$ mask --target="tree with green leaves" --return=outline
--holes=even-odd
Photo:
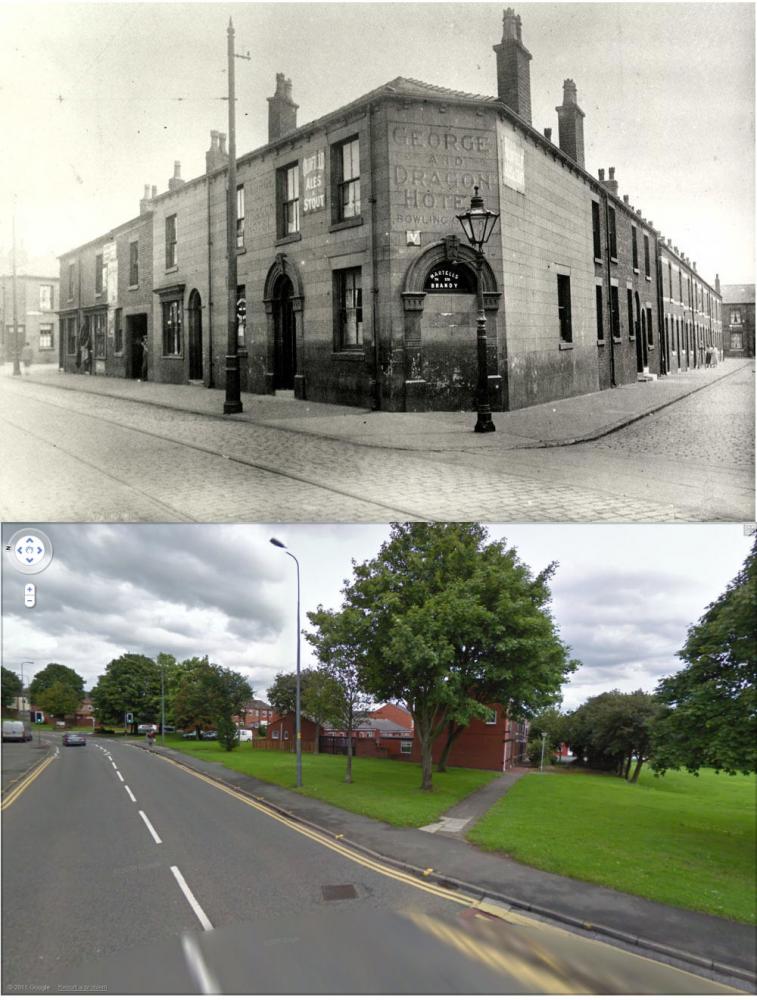
[[[442,731],[448,730],[447,750],[474,715],[486,716],[492,702],[500,702],[513,717],[527,717],[558,698],[561,684],[575,665],[559,638],[549,611],[548,581],[555,569],[552,565],[535,577],[503,540],[489,543],[485,528],[473,523],[436,524],[392,524],[390,537],[374,559],[353,567],[353,580],[345,584],[343,610],[349,609],[350,648],[363,690],[380,700],[401,700],[412,714],[421,751],[422,789],[432,790],[432,744]]]
[[[13,702],[22,695],[22,682],[20,677],[14,672],[2,666],[2,677],[1,681],[2,693],[2,706],[3,710],[8,709],[12,706]]]
[[[80,703],[80,698],[74,690],[62,681],[57,681],[43,690],[39,697],[37,704],[50,716],[63,717],[75,715],[76,710]]]
[[[236,727],[232,717],[239,714],[244,706],[253,696],[252,688],[242,675],[209,661],[207,656],[183,661],[179,666],[179,680],[173,702],[173,717],[180,728],[194,728],[199,739],[203,727],[214,726],[225,749],[232,750],[238,743]]]
[[[315,724],[316,730],[314,752],[319,754],[319,742],[321,726],[327,721],[336,723],[343,706],[343,691],[338,679],[330,669],[328,664],[319,670],[306,670],[307,677],[301,695],[301,712]]]
[[[275,676],[273,684],[268,688],[266,693],[268,701],[280,717],[295,712],[296,704],[296,672],[292,671],[288,673],[279,673]],[[311,669],[303,669],[300,674],[301,702],[312,671]]]
[[[757,772],[757,542],[756,538],[740,572],[697,622],[689,628],[686,643],[678,655],[686,665],[682,670],[658,683],[657,694],[666,709],[656,727],[652,767],[659,772],[683,768],[696,774],[700,768],[707,767],[732,774]]]
[[[29,686],[29,699],[32,704],[42,704],[41,699],[42,693],[56,683],[60,683],[74,692],[77,698],[77,705],[82,700],[84,693],[84,680],[73,668],[57,663],[50,663],[35,675]]]
[[[547,760],[551,760],[563,742],[567,742],[566,735],[566,717],[558,705],[543,709],[537,713],[531,721],[529,727],[528,757],[532,762],[541,760],[542,744],[544,745],[544,753]]]
[[[614,690],[590,698],[566,718],[567,739],[579,760],[585,760],[589,767],[601,770],[613,771],[633,783],[637,781],[643,764],[650,756],[654,728],[660,713],[660,705],[655,696],[638,690],[629,694]]]
[[[362,651],[360,614],[354,608],[345,607],[339,612],[326,611],[320,604],[315,612],[308,612],[308,617],[316,631],[305,635],[313,647],[324,670],[317,672],[325,675],[323,688],[326,700],[324,706],[335,726],[347,732],[347,760],[345,778],[346,783],[352,783],[352,734],[356,727],[366,716],[371,706],[371,702],[361,689],[359,665]]]
[[[125,653],[109,663],[90,694],[97,718],[111,724],[123,723],[126,713],[133,712],[132,732],[136,733],[138,723],[156,722],[160,715],[160,672],[156,662],[144,655],[135,653]]]

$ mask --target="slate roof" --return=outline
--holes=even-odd
[[[747,284],[745,285],[721,285],[721,289],[722,299],[724,304],[747,304],[755,302],[755,284]]]

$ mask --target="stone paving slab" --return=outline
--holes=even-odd
[[[294,399],[291,392],[273,396],[242,393],[243,413],[223,416],[224,391],[193,385],[170,385],[109,377],[62,373],[52,366],[36,366],[21,379],[89,393],[100,394],[211,416],[230,422],[252,423],[370,446],[423,452],[481,450],[501,451],[558,446],[596,439],[681,399],[744,368],[754,368],[754,360],[727,359],[718,366],[670,375],[652,382],[638,382],[612,389],[492,415],[497,429],[495,434],[478,435],[473,432],[475,416],[472,412],[392,413]],[[12,366],[6,365],[2,373],[11,378]]]

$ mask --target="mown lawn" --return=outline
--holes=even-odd
[[[409,762],[398,762],[359,757],[352,760],[353,783],[349,785],[344,782],[346,758],[340,755],[322,754],[303,754],[303,787],[298,791],[303,795],[324,801],[349,811],[399,826],[421,827],[438,819],[451,806],[494,778],[497,773],[458,768],[433,776],[433,791],[429,793],[420,791],[421,774],[420,766]],[[200,759],[217,762],[233,770],[295,791],[296,767],[294,754],[275,750],[252,749],[250,744],[243,744],[230,753],[223,751],[215,741],[204,743],[166,736],[166,745]]]
[[[747,922],[755,921],[755,777],[702,771],[698,778],[685,772],[670,772],[658,779],[645,767],[636,786],[610,776],[556,771],[530,774],[517,783],[468,834],[469,840],[488,850],[504,852],[516,860],[541,869],[604,885],[665,903]]]

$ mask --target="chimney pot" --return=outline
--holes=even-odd
[[[605,177],[605,173],[604,168],[600,168],[598,171],[598,178],[600,182],[604,182]]]
[[[174,161],[174,178],[180,179],[181,173],[180,161]]]
[[[219,149],[221,154],[225,156],[229,155],[227,154],[226,144],[227,134],[218,132]]]
[[[615,168],[614,166],[609,168],[609,180],[614,180],[615,176]]]
[[[628,195],[624,195],[623,198],[624,203],[627,205],[629,204],[629,197]]]
[[[551,141],[552,139],[552,128],[548,127],[544,129],[544,134],[547,140]]]

